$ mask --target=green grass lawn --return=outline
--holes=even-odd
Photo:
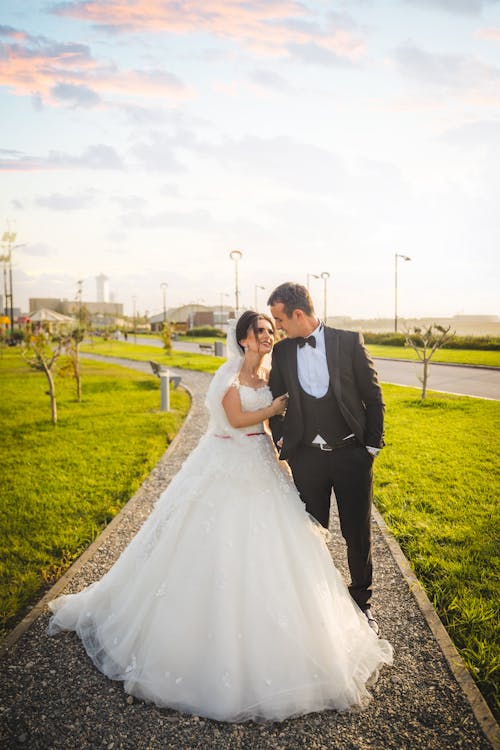
[[[427,401],[421,401],[414,389],[383,385],[387,406],[386,434],[388,443],[377,460],[375,471],[375,501],[434,604],[442,620],[492,709],[498,714],[498,682],[500,659],[498,636],[499,566],[499,514],[498,491],[500,484],[500,402],[430,393]]]
[[[94,338],[94,344],[82,344],[79,350],[83,353],[87,352],[107,356],[120,357],[138,361],[146,361],[153,360],[168,366],[214,373],[225,359],[210,355],[176,351],[174,348],[169,356],[162,349],[158,347],[119,341],[105,341]]]
[[[179,425],[188,401],[186,395],[173,390],[172,405],[180,411],[170,415],[157,413],[158,387],[156,378],[100,363],[84,364],[84,403],[76,404],[69,380],[59,388],[59,426],[52,428],[44,378],[18,361],[16,353],[8,350],[0,361],[2,396],[0,407],[3,455],[0,493],[4,499],[0,514],[0,550],[5,562],[0,570],[1,617],[6,626],[46,581],[50,582],[67,567],[130,496],[150,470]],[[375,464],[375,501],[411,563],[492,709],[498,713],[498,686],[499,650],[496,626],[498,594],[498,514],[500,402],[430,393],[426,401],[420,401],[417,389],[383,385],[387,408],[387,445]],[[94,347],[93,351],[132,358],[168,360],[159,349],[116,342]],[[205,366],[215,369],[222,359],[195,354]]]
[[[171,355],[167,356],[162,349],[144,344],[119,341],[112,341],[106,342],[98,338],[94,338],[94,344],[85,344],[81,346],[81,351],[93,352],[109,356],[126,357],[132,359],[146,361],[150,359],[154,359],[170,366],[211,372],[215,372],[222,362],[222,358],[203,354],[175,351],[175,340],[173,344],[173,350]],[[436,352],[432,361],[460,364],[469,364],[500,367],[500,352],[494,351],[443,349]],[[417,355],[411,348],[394,346],[376,345],[367,345],[368,350],[372,356],[411,360],[418,361]],[[199,344],[225,340],[211,337],[203,338],[183,336],[177,340]],[[140,336],[136,337],[140,342]]]
[[[431,362],[440,362],[456,364],[464,364],[500,367],[500,351],[447,349],[439,349],[434,355]],[[375,357],[402,359],[406,359],[414,361],[418,361],[417,353],[411,348],[395,346],[368,344],[367,348],[371,355]]]
[[[27,367],[15,351],[8,350],[0,360],[1,399],[0,404],[0,424],[2,453],[0,479],[0,626],[2,630],[11,625],[27,605],[37,597],[42,586],[58,578],[131,497],[158,460],[176,433],[189,407],[189,398],[182,388],[171,392],[171,413],[159,413],[158,378],[107,364],[83,363],[83,403],[76,402],[71,380],[57,381],[59,421],[55,428],[50,422],[50,409],[45,376]]]

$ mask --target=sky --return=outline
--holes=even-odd
[[[499,314],[500,192],[500,0],[78,0],[70,1],[4,0],[0,17],[0,171],[0,229],[17,233],[13,255],[14,305],[27,312],[29,297],[75,298],[79,280],[83,280],[83,300],[96,300],[96,275],[108,275],[110,291],[128,314],[162,311],[164,282],[168,307],[195,302],[208,305],[233,304],[236,266],[229,253],[236,248],[243,253],[238,263],[240,307],[264,307],[272,288],[286,280],[308,283],[318,311],[323,312],[325,286],[328,314],[358,318],[394,316],[396,254],[410,256],[410,262],[398,257],[398,313],[402,317]]]

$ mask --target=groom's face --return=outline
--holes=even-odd
[[[302,321],[300,315],[296,315],[298,311],[293,311],[291,317],[288,317],[284,309],[283,303],[277,303],[270,307],[271,313],[275,321],[277,329],[284,331],[289,338],[295,338],[303,335],[302,330]]]

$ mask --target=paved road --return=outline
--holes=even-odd
[[[428,384],[428,388],[432,390],[491,399],[500,400],[500,368],[495,369],[438,364],[431,364]],[[374,358],[380,380],[384,382],[421,388],[419,377],[422,371],[422,365],[418,363],[393,360],[382,358]]]
[[[500,400],[500,368],[494,369],[453,365],[431,364],[428,389],[438,391],[491,399]],[[382,382],[421,388],[419,379],[422,369],[422,364],[415,362],[378,358],[374,358],[379,376]],[[180,351],[190,351],[200,353],[204,353],[196,343],[175,341],[174,348]],[[139,342],[148,345],[162,347],[162,342],[157,338],[150,338],[140,337]]]

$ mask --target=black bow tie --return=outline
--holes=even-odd
[[[301,337],[297,337],[297,341],[299,348],[303,348],[306,344],[309,344],[312,348],[316,348],[316,338],[312,335],[309,336],[305,338]]]

